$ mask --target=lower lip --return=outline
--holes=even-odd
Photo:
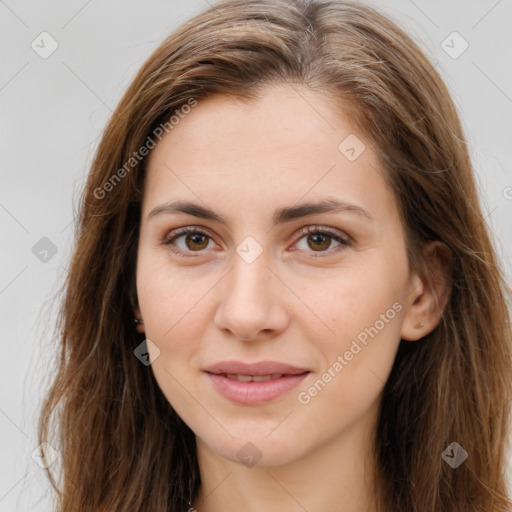
[[[297,375],[286,375],[278,378],[265,381],[255,382],[252,381],[246,382],[230,379],[221,375],[206,372],[218,392],[225,397],[230,400],[237,403],[249,405],[258,405],[266,403],[282,395],[297,386],[310,372]]]

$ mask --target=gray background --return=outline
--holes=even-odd
[[[104,125],[129,82],[151,51],[180,23],[209,5],[206,0],[170,1],[72,0],[65,2],[0,0],[0,149],[1,159],[0,216],[1,229],[0,294],[2,347],[0,365],[0,512],[23,511],[49,511],[48,486],[43,471],[30,457],[37,445],[35,428],[43,381],[54,356],[48,326],[55,322],[54,309],[49,309],[51,298],[61,284],[71,252],[73,237],[73,220],[80,191]],[[434,0],[391,0],[372,3],[401,23],[432,59],[446,81],[462,116],[486,212],[509,282],[511,274],[512,231],[509,220],[512,213],[512,97],[511,29],[512,3],[507,0]],[[49,51],[51,42],[44,30],[58,43],[58,49],[44,60],[30,45],[39,45],[38,52]],[[452,57],[463,48],[461,40],[446,37],[456,30],[470,45],[457,59]]]

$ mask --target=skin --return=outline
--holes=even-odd
[[[442,312],[434,300],[434,292],[442,294],[442,282],[436,290],[408,267],[403,227],[394,197],[383,178],[381,167],[369,140],[345,119],[335,115],[327,98],[306,88],[284,85],[268,88],[256,103],[246,105],[229,96],[217,95],[200,101],[162,140],[149,156],[143,202],[137,265],[138,318],[144,321],[137,329],[153,342],[151,367],[160,388],[175,410],[195,433],[202,484],[199,497],[190,505],[198,511],[268,511],[337,510],[347,512],[375,510],[369,469],[374,462],[369,448],[374,438],[380,400],[401,338],[412,341],[420,339],[437,326]],[[309,369],[311,373],[296,388],[264,405],[235,404],[217,393],[202,368],[224,360],[254,361],[274,360]],[[308,390],[367,327],[373,326],[395,303],[402,307],[379,331],[307,404],[299,403],[298,394]],[[330,197],[362,207],[373,219],[348,211],[315,214],[275,226],[271,216],[275,209]],[[210,208],[227,219],[227,225],[186,214],[164,212],[148,219],[149,212],[159,204],[177,200],[192,200]],[[337,148],[348,134],[355,134],[367,147],[355,161],[349,161]],[[235,249],[250,235],[264,250],[251,264],[238,255]],[[175,229],[187,226],[200,227],[208,233],[206,240],[177,235],[173,246],[162,243]],[[299,232],[304,226],[325,226],[352,243],[344,247],[334,238]],[[250,441],[261,458],[252,467],[241,462],[236,453]]]

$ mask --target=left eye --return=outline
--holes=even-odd
[[[304,239],[306,239],[307,247],[314,250],[311,252],[327,252],[341,250],[350,245],[349,237],[344,237],[336,231],[331,229],[319,226],[308,226],[301,229],[299,233],[303,235],[296,243],[296,245]],[[194,252],[200,252],[204,249],[208,248],[209,242],[212,241],[211,236],[201,229],[193,227],[186,227],[175,230],[163,241],[164,245],[169,246],[174,253],[184,254]],[[332,239],[337,242],[338,246],[331,248]],[[184,237],[182,245],[175,242]],[[298,248],[307,251],[307,248]],[[177,250],[173,248],[177,246]]]
[[[327,250],[330,246],[333,239],[339,244],[332,250],[340,250],[350,245],[350,241],[336,231],[319,226],[309,226],[302,229],[301,233],[305,235],[300,238],[298,242],[305,238],[308,247],[313,249],[313,252],[329,252]]]

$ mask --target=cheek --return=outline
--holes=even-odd
[[[331,400],[352,410],[363,409],[377,397],[388,377],[400,342],[401,327],[404,308],[401,302],[401,286],[399,281],[403,276],[397,271],[393,272],[383,266],[373,265],[365,268],[364,272],[354,269],[343,269],[343,274],[336,281],[332,281],[319,292],[308,291],[309,297],[315,297],[315,307],[321,317],[329,326],[320,337],[311,332],[308,337],[315,342],[317,348],[322,354],[323,368],[319,369],[321,373],[320,380],[313,389],[302,388],[313,401],[327,403]],[[314,398],[321,393],[322,399]]]
[[[137,292],[139,304],[144,321],[147,337],[160,344],[166,345],[171,341],[175,344],[175,348],[179,351],[181,345],[188,345],[188,338],[194,339],[194,332],[200,323],[191,321],[191,318],[204,316],[204,308],[208,301],[206,296],[208,292],[215,284],[215,278],[205,270],[201,276],[193,267],[185,268],[178,268],[170,264],[164,254],[153,255],[143,250],[139,255],[137,270]]]
[[[340,344],[356,338],[359,334],[363,333],[360,338],[364,341],[364,334],[366,330],[377,323],[377,330],[396,333],[400,332],[400,310],[404,308],[393,304],[400,301],[403,294],[399,291],[403,289],[402,277],[399,272],[391,270],[376,262],[376,264],[339,269],[336,276],[332,279],[323,281],[321,287],[313,283],[302,288],[301,292],[303,296],[307,297],[308,303],[313,311],[331,330],[325,329],[326,335],[324,339],[329,341],[332,348],[339,349],[343,348]]]
[[[160,389],[168,401],[186,423],[192,420],[197,414],[197,406],[189,393],[196,395],[191,384],[191,373],[195,368],[193,358],[199,349],[204,338],[205,320],[212,313],[205,310],[208,306],[207,292],[214,285],[214,281],[206,275],[201,279],[194,280],[188,279],[186,270],[175,270],[166,262],[153,261],[147,264],[143,256],[138,267],[137,282],[139,304],[144,321],[145,335],[159,348],[159,354],[152,364],[151,369]]]
[[[323,430],[333,435],[341,429],[347,428],[367,414],[370,408],[376,405],[391,371],[400,341],[401,304],[397,301],[392,302],[385,297],[360,292],[359,296],[342,296],[338,303],[346,305],[337,315],[336,336],[325,336],[321,339],[317,339],[317,347],[322,353],[323,367],[297,391],[296,400],[306,418],[322,418]],[[384,314],[384,321],[379,315]]]

